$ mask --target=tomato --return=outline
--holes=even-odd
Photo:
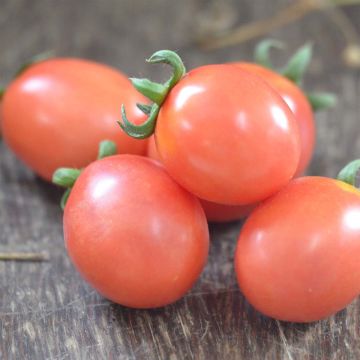
[[[249,215],[251,211],[256,207],[252,204],[248,205],[227,205],[219,204],[200,199],[199,200],[206,215],[207,220],[211,222],[225,222],[238,220]],[[155,139],[153,136],[149,139],[147,152],[147,156],[151,158],[161,162],[159,154],[156,147]]]
[[[135,123],[141,123],[144,119],[144,114],[136,108],[136,103],[144,101],[144,97],[133,88],[129,80],[120,72],[107,66],[81,59],[55,58],[32,65],[20,75],[9,85],[4,94],[2,114],[3,118],[2,127],[4,139],[17,156],[40,176],[50,181],[53,173],[58,167],[83,167],[95,159],[98,143],[102,140],[106,139],[115,141],[120,152],[125,153],[144,154],[146,150],[146,141],[137,141],[118,129],[116,122],[119,116],[121,103],[125,103]]]
[[[301,153],[299,163],[296,171],[295,176],[301,175],[306,169],[312,157],[314,151],[316,132],[314,117],[314,113],[308,100],[304,93],[296,84],[285,77],[271,70],[252,63],[237,63],[243,70],[251,72],[259,76],[264,80],[278,92],[288,105],[294,114],[299,126],[300,132]]]
[[[354,299],[360,291],[360,192],[352,186],[337,180],[319,177],[304,177],[293,180],[277,194],[262,203],[248,218],[240,234],[235,255],[235,267],[239,285],[247,300],[259,311],[271,317],[282,320],[300,322],[311,322],[327,317],[342,309]]]
[[[147,158],[134,155],[116,155],[92,163],[81,173],[72,190],[66,205],[64,215],[64,234],[67,250],[76,267],[85,279],[102,294],[113,301],[126,306],[137,308],[150,308],[162,306],[174,302],[186,293],[195,282],[203,268],[208,255],[209,237],[206,219],[198,200],[172,180],[159,163]]]
[[[155,132],[157,147],[165,167],[172,177],[188,190],[203,199],[217,203],[237,205],[254,203],[268,197],[284,186],[293,176],[297,168],[300,155],[300,147],[298,126],[292,112],[277,92],[257,76],[243,70],[234,64],[202,66],[191,71],[172,88],[161,107],[157,120]]]

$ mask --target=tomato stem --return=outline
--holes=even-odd
[[[66,188],[66,190],[63,195],[60,202],[60,205],[63,211],[67,201],[70,195],[72,187],[73,187],[76,181],[84,169],[68,168],[59,168],[53,173],[52,182],[57,185]],[[99,160],[109,156],[115,155],[117,152],[117,147],[115,143],[109,140],[104,140],[99,143],[97,159]]]
[[[356,178],[360,170],[360,159],[356,159],[358,160],[354,160],[349,163],[341,170],[337,176],[337,179],[356,187]]]
[[[152,101],[152,105],[137,104],[137,107],[147,115],[148,115],[148,119],[141,125],[136,125],[129,121],[126,115],[126,111],[123,104],[121,108],[122,120],[118,122],[123,131],[132,137],[139,139],[144,139],[150,137],[153,133],[155,129],[158,114],[161,106],[165,100],[168,94],[184,75],[186,71],[185,67],[180,57],[175,52],[168,50],[161,50],[156,52],[148,59],[146,61],[152,64],[157,64],[162,63],[170,65],[173,71],[172,76],[163,84],[153,82],[147,79],[130,78],[135,88],[142,94]]]

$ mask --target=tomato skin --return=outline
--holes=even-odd
[[[185,188],[202,199],[218,203],[236,205],[253,203],[268,197],[285,185],[295,173],[300,155],[300,147],[298,126],[292,112],[280,96],[266,83],[258,77],[242,70],[234,64],[203,66],[191,71],[172,89],[162,106],[158,117],[155,135],[158,149],[164,165],[171,176]]]
[[[99,142],[105,139],[114,141],[117,145],[119,152],[124,153],[145,154],[147,142],[136,140],[123,133],[116,122],[119,118],[121,104],[124,103],[131,117],[135,123],[141,123],[145,118],[141,111],[136,108],[136,102],[144,102],[144,97],[135,90],[129,80],[120,72],[110,67],[87,60],[66,58],[54,58],[31,66],[15,79],[8,87],[3,98],[3,121],[2,125],[4,139],[18,157],[44,179],[50,180],[54,171],[60,167],[84,167],[96,158]]]
[[[300,131],[301,152],[300,159],[295,175],[296,176],[303,174],[310,162],[314,151],[316,136],[316,130],[313,110],[307,98],[301,89],[294,83],[280,74],[256,64],[250,63],[237,63],[243,70],[251,72],[259,76],[277,91],[288,105],[292,111],[298,123]]]
[[[333,179],[318,177],[304,177],[293,180],[277,194],[262,203],[248,218],[240,234],[235,256],[235,267],[240,288],[249,302],[261,312],[276,319],[298,322],[313,322],[329,316],[342,309],[354,299],[360,292],[360,192],[352,186]]]
[[[206,219],[198,200],[172,180],[159,163],[144,157],[133,155],[117,155],[93,163],[86,168],[77,180],[66,205],[64,215],[64,234],[67,250],[76,267],[85,279],[102,294],[113,301],[126,306],[137,308],[152,308],[166,305],[179,299],[195,282],[203,268],[208,255],[209,237]]]
[[[243,218],[249,215],[256,205],[252,204],[248,205],[227,205],[219,204],[203,200],[199,198],[200,203],[205,213],[206,217],[209,222],[228,222],[238,220]],[[147,153],[148,157],[161,162],[161,159],[156,147],[156,143],[153,135],[149,140],[148,144]]]

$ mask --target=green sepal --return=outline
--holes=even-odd
[[[155,103],[161,105],[167,93],[167,87],[162,84],[150,81],[151,80],[146,79],[130,78],[130,80],[135,88],[142,94],[149,99]]]
[[[4,88],[0,88],[0,101],[1,101],[5,93],[6,89]]]
[[[141,103],[137,103],[136,105],[138,109],[142,111],[145,115],[150,115],[152,109],[152,105],[142,104]]]
[[[300,84],[307,68],[311,60],[312,56],[312,44],[308,43],[298,49],[294,55],[290,59],[282,72],[282,74],[290,80],[297,84]]]
[[[356,178],[357,175],[360,170],[360,159],[356,159],[358,160],[354,160],[349,163],[341,170],[337,176],[337,179],[349,184],[353,186],[355,186]]]
[[[130,122],[127,118],[125,108],[122,104],[121,110],[122,118],[122,122],[118,121],[118,123],[122,130],[128,135],[134,138],[139,139],[144,139],[149,137],[153,134],[155,127],[158,113],[160,108],[158,105],[154,104],[152,108],[148,118],[144,123],[140,125],[136,125]]]
[[[100,142],[99,146],[97,159],[102,159],[109,156],[115,155],[117,152],[117,148],[116,144],[112,141],[108,140],[104,140]]]
[[[70,195],[72,189],[70,188],[66,189],[66,190],[62,196],[62,197],[60,201],[60,206],[62,210],[64,210],[68,199]]]
[[[81,173],[81,169],[67,168],[58,168],[54,173],[52,178],[52,182],[57,185],[63,187],[67,188],[71,188],[74,184]]]
[[[14,76],[14,78],[18,77],[20,75],[27,69],[34,64],[44,61],[50,58],[54,57],[55,52],[52,50],[35,55],[30,59],[17,70]]]
[[[337,102],[337,97],[335,94],[324,92],[318,92],[314,93],[309,93],[308,92],[307,97],[314,112],[319,111],[327,109],[335,106]]]
[[[267,68],[272,69],[274,68],[272,63],[270,59],[270,50],[273,48],[279,49],[283,49],[284,48],[284,44],[280,41],[275,39],[264,39],[256,45],[254,53],[254,61],[258,64],[262,66]]]

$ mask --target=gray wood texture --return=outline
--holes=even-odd
[[[60,191],[38,179],[15,158],[4,144],[0,144],[0,250],[31,251],[48,251],[51,261],[43,263],[0,262],[0,359],[260,359],[360,359],[360,300],[330,319],[307,325],[278,322],[261,316],[248,305],[236,285],[232,262],[235,243],[241,224],[211,225],[211,247],[208,265],[195,287],[177,303],[162,309],[145,311],[133,310],[116,305],[104,299],[86,284],[75,271],[65,252],[62,236],[62,214],[58,206]],[[157,49],[168,48],[179,50],[189,68],[206,63],[250,59],[255,41],[212,52],[201,51],[194,43],[194,37],[211,26],[221,29],[269,15],[292,1],[229,0],[223,1],[189,0],[176,1],[162,0],[78,0],[1,0],[0,21],[0,59],[1,81],[5,83],[24,60],[41,51],[53,49],[59,54],[86,57],[116,66],[132,76],[149,76],[160,79],[165,76],[163,67],[145,65],[144,59]],[[344,44],[343,36],[325,14],[314,13],[297,22],[270,34],[289,44],[285,52],[273,54],[279,63],[294,49],[307,40],[314,40],[315,56],[306,81],[307,89],[327,89],[340,95],[339,103],[336,109],[317,115],[317,148],[309,173],[319,175],[334,176],[347,161],[360,156],[360,72],[345,67],[340,57]],[[352,23],[360,31],[360,8],[355,6],[345,9]]]

